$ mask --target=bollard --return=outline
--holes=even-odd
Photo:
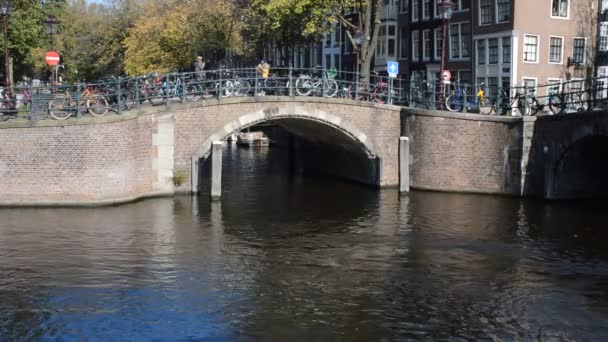
[[[116,89],[117,95],[116,93],[117,99],[117,113],[120,114],[121,112],[121,101],[122,96],[121,91],[122,79],[119,75],[118,80],[118,84]]]
[[[212,165],[211,196],[212,200],[219,200],[221,196],[222,167],[222,141],[214,141],[212,144],[212,152],[211,159]]]
[[[410,157],[409,144],[409,137],[400,137],[399,140],[399,190],[401,193],[405,192],[409,192],[410,188],[410,180],[409,161]]]

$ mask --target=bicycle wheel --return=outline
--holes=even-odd
[[[313,87],[314,87],[311,79],[307,77],[301,77],[296,80],[296,93],[300,96],[307,96],[311,94]]]
[[[338,86],[337,82],[333,79],[326,79],[324,82],[324,92],[323,96],[328,97],[332,97],[336,96],[338,90]]]
[[[583,102],[579,94],[575,93],[571,93],[565,98],[567,98],[566,105],[566,110],[571,111],[577,112],[581,112],[584,111],[584,107]]]
[[[86,102],[87,109],[90,114],[94,116],[99,117],[104,116],[108,111],[108,103],[106,99],[102,97],[93,97],[95,98],[88,99]]]
[[[186,96],[186,101],[191,102],[197,101],[201,98],[202,92],[202,88],[200,85],[196,84],[187,84],[185,98]]]
[[[463,103],[461,98],[458,97],[461,97],[454,94],[452,94],[447,97],[445,101],[446,107],[449,111],[456,112],[460,112],[463,108]]]
[[[487,115],[491,114],[494,110],[494,103],[490,98],[486,97],[483,97],[485,98],[479,100],[479,110],[480,114]]]
[[[49,113],[54,119],[59,120],[64,120],[70,117],[72,113],[69,107],[69,100],[66,98],[55,98],[49,102]]]
[[[564,109],[565,109],[561,95],[552,95],[549,100],[549,108],[552,114],[556,114],[555,115],[563,113]]]

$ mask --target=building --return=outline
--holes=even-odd
[[[598,0],[598,18],[596,46],[595,71],[595,76],[598,77],[598,86],[601,90],[599,95],[603,98],[608,97],[608,22],[608,0]]]
[[[495,0],[473,0],[472,13],[473,37],[475,49],[474,68],[474,76],[477,83],[484,82],[491,89],[500,86],[508,86],[525,85],[536,90],[539,97],[558,90],[557,86],[550,86],[570,80],[575,81],[568,85],[572,88],[583,88],[583,78],[593,75],[593,66],[595,55],[595,47],[597,8],[596,0],[553,0],[531,1]]]
[[[435,0],[409,0],[409,17],[410,21],[409,28],[411,50],[410,55],[410,74],[413,79],[423,79],[434,83],[439,79],[442,48],[442,27],[443,23],[441,11]],[[452,78],[468,83],[472,83],[471,18],[470,0],[453,0],[456,6],[449,24],[448,34],[449,38],[446,45],[446,69],[451,70]],[[401,38],[402,43],[406,42]]]

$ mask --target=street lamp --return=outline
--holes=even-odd
[[[441,11],[442,15],[442,32],[441,51],[440,74],[440,91],[442,95],[444,92],[443,73],[446,67],[447,54],[446,49],[446,44],[448,32],[448,23],[451,18],[453,10],[456,6],[451,0],[437,0],[436,6],[438,6]]]
[[[48,35],[49,34],[51,41],[51,50],[54,50],[54,35],[57,34],[59,25],[59,20],[52,16],[49,16],[44,22]],[[52,73],[51,78],[51,85],[54,85],[56,82],[56,78],[57,66],[54,66],[50,68]]]
[[[4,57],[5,61],[4,82],[4,99],[12,99],[11,87],[9,73],[10,69],[9,64],[8,36],[8,23],[13,10],[13,1],[9,0],[0,0],[0,18],[1,16],[3,21],[4,35]]]

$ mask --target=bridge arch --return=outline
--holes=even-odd
[[[321,110],[311,111],[295,106],[291,107],[293,108],[288,109],[280,107],[252,112],[243,115],[223,126],[224,127],[210,135],[202,144],[193,157],[203,159],[207,157],[211,151],[211,146],[214,141],[219,141],[224,140],[231,135],[249,127],[266,122],[277,122],[283,120],[305,120],[318,123],[335,129],[359,144],[361,147],[370,158],[378,158],[378,152],[369,138],[360,128],[336,115]]]
[[[563,149],[553,165],[550,198],[557,199],[578,199],[608,197],[608,161],[605,157],[608,146],[608,135],[602,134],[591,134],[579,137]]]
[[[312,110],[296,104],[286,104],[263,109],[242,114],[224,124],[222,128],[217,129],[202,142],[192,156],[193,165],[192,176],[197,178],[200,173],[198,169],[201,161],[207,159],[211,152],[213,141],[222,141],[231,135],[249,127],[262,123],[276,123],[290,133],[309,142],[316,146],[323,146],[323,152],[314,155],[328,164],[329,173],[366,184],[377,186],[382,186],[382,169],[380,161],[382,157],[382,153],[366,132],[358,126],[343,116],[319,109]],[[192,191],[197,193],[198,181],[192,181]],[[336,160],[340,160],[344,165],[339,164]]]

